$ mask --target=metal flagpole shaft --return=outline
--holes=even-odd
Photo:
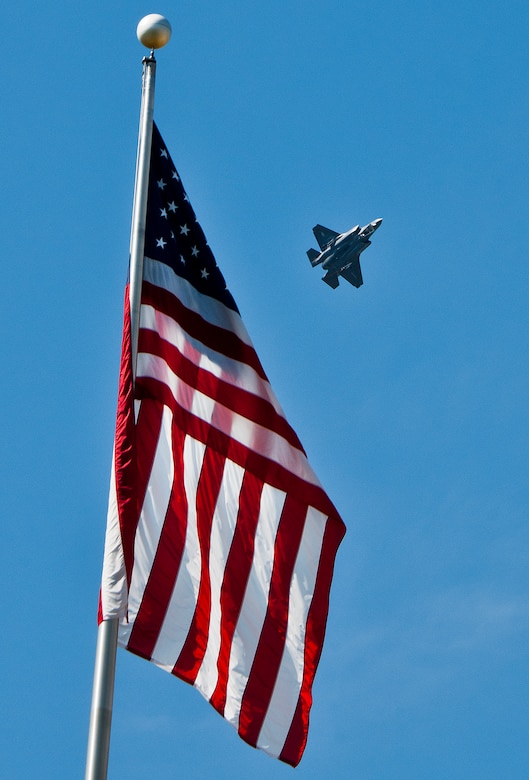
[[[133,376],[135,379],[140,310],[149,176],[150,156],[154,107],[154,95],[156,64],[153,49],[163,47],[168,41],[171,34],[170,23],[159,14],[151,14],[141,20],[137,29],[138,40],[152,50],[150,56],[143,59],[142,95],[130,245],[129,292],[131,319],[131,343]],[[119,619],[111,618],[101,622],[98,631],[86,767],[85,780],[106,780],[108,765]]]
[[[152,52],[150,57],[143,60],[143,83],[139,134],[130,246],[129,291],[131,314],[131,341],[133,376],[135,376],[139,323],[145,230],[154,101],[155,60]],[[98,631],[86,769],[85,780],[105,780],[107,776],[117,645],[119,618],[112,618],[101,621]]]
[[[130,245],[130,270],[129,291],[131,326],[132,369],[134,378],[136,374],[136,361],[140,314],[143,267],[150,159],[154,106],[154,98],[156,63],[153,51],[149,57],[144,58],[143,65],[142,101],[141,106],[137,158]]]
[[[96,653],[87,756],[85,780],[106,780],[107,774],[111,725],[118,629],[118,618],[113,618],[102,622],[99,626]]]

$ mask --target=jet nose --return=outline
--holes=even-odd
[[[374,230],[378,229],[383,220],[382,218],[378,218],[371,223],[371,225],[373,229]]]

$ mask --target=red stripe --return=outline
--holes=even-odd
[[[196,677],[205,654],[207,646],[211,606],[211,590],[209,564],[212,521],[220,490],[225,462],[225,457],[209,448],[205,452],[200,476],[197,488],[197,527],[201,556],[201,576],[194,616],[186,640],[172,673],[192,684]]]
[[[114,464],[117,506],[127,580],[129,587],[134,563],[134,542],[138,518],[136,491],[137,482],[136,453],[131,347],[129,294],[127,286],[125,290],[124,317],[116,423],[114,451]]]
[[[294,431],[283,416],[279,414],[270,402],[263,398],[227,382],[208,371],[200,368],[188,358],[183,355],[177,348],[154,331],[142,329],[139,336],[139,351],[159,356],[167,363],[172,371],[187,384],[235,412],[283,437],[290,445],[304,453],[303,447]]]
[[[229,670],[229,662],[233,637],[242,605],[253,559],[255,536],[259,515],[263,483],[247,471],[244,475],[240,493],[237,522],[232,542],[226,563],[220,597],[221,611],[221,639],[218,660],[218,682],[209,702],[222,716],[224,712]]]
[[[210,323],[197,313],[189,309],[174,295],[166,289],[152,284],[144,280],[142,288],[142,304],[150,305],[177,322],[191,337],[197,339],[205,346],[229,357],[251,366],[263,380],[268,380],[254,348],[245,343],[232,331]]]
[[[304,673],[298,704],[285,744],[279,758],[295,767],[300,761],[306,744],[309,724],[309,715],[312,702],[312,685],[322,650],[328,612],[330,590],[336,554],[345,532],[343,525],[328,521],[323,540],[319,567],[312,600],[306,623]]]
[[[287,495],[279,524],[274,547],[274,560],[268,600],[268,607],[249,677],[242,700],[239,721],[239,733],[249,744],[256,746],[273,691],[283,653],[287,628],[291,579],[304,527],[307,511],[307,505],[296,500],[291,495]]]
[[[98,625],[100,625],[103,621],[103,613],[102,600],[101,587],[99,592],[98,607]]]
[[[136,424],[136,441],[142,444],[137,447],[137,510],[139,516],[142,509],[158,443],[163,415],[163,406],[155,400],[146,399],[141,402],[138,418]]]
[[[279,758],[283,761],[295,767],[300,761],[307,741],[308,725],[308,711],[304,711],[304,699],[299,695],[295,713],[284,745]]]
[[[142,377],[137,379],[136,388],[136,396],[142,398],[157,398],[171,409],[178,425],[187,434],[222,453],[225,453],[227,458],[243,468],[249,470],[261,480],[282,491],[289,492],[329,516],[333,517],[344,527],[333,504],[320,486],[307,482],[291,472],[278,462],[270,459],[236,441],[221,431],[193,415],[178,404],[169,387],[160,381],[150,378]]]
[[[183,453],[185,436],[174,423],[172,429],[172,444],[174,468],[174,475],[170,500],[157,549],[138,613],[133,626],[127,647],[132,652],[145,658],[150,659],[154,650],[167,610],[179,570],[185,544],[188,508],[184,486],[184,470]]]

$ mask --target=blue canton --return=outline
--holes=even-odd
[[[186,194],[182,183],[161,136],[154,123],[152,141],[145,243],[145,255],[170,266],[177,275],[185,279],[202,294],[215,298],[234,311],[238,309],[212,253]]]

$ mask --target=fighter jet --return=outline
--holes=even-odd
[[[341,234],[320,225],[314,227],[313,232],[321,250],[309,249],[307,255],[313,267],[320,264],[327,272],[322,280],[335,290],[339,285],[339,275],[359,289],[363,282],[359,259],[360,255],[372,242],[368,239],[378,228],[382,222],[382,218],[378,218],[362,228],[358,225],[347,232]]]

